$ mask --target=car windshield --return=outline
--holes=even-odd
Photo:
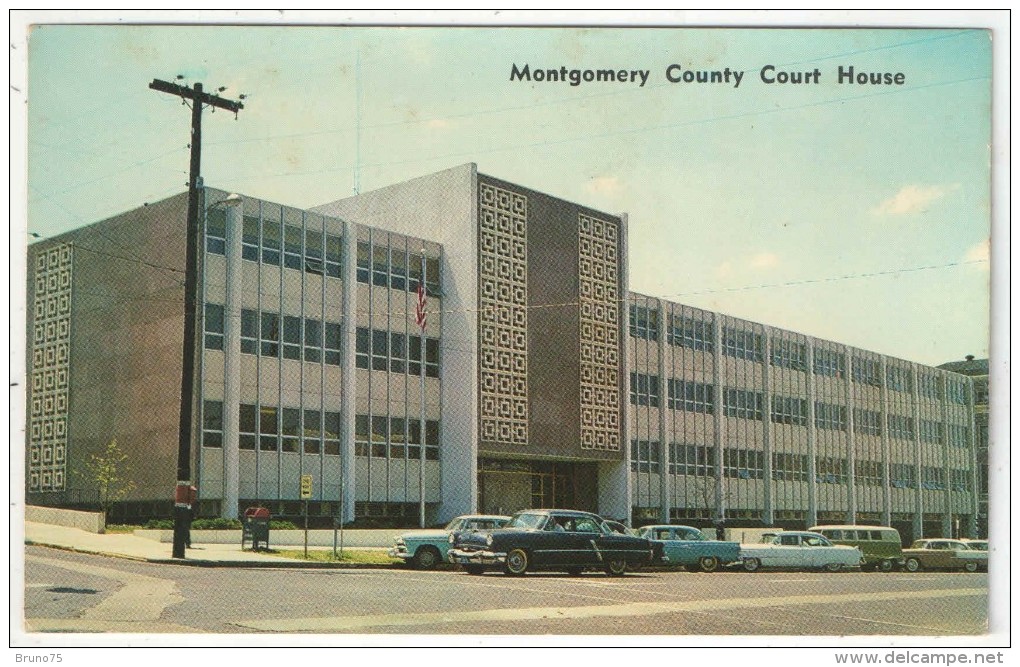
[[[968,542],[970,543],[965,543],[968,548],[973,550],[984,551],[988,549],[988,542]]]
[[[446,525],[445,530],[448,531],[456,531],[460,529],[464,521],[463,517],[458,517],[453,519]]]
[[[505,527],[509,528],[540,529],[547,519],[546,515],[542,514],[526,513],[521,513],[514,516]]]

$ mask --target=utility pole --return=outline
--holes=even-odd
[[[199,234],[199,213],[201,138],[201,119],[204,106],[219,107],[236,113],[244,107],[241,103],[203,92],[202,83],[195,83],[193,88],[155,79],[149,85],[150,89],[179,96],[192,101],[192,117],[190,151],[189,191],[187,220],[184,331],[177,471],[177,481],[174,499],[174,529],[172,557],[183,559],[191,518],[190,506],[195,500],[191,495],[191,452],[193,393],[195,362],[198,246]]]

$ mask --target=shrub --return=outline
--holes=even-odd
[[[194,530],[236,530],[241,529],[242,525],[240,521],[236,519],[214,518],[209,519],[197,519],[191,522],[191,528]]]
[[[298,526],[293,523],[293,522],[285,520],[270,520],[270,530],[297,530]]]
[[[173,529],[173,519],[151,519],[145,523],[144,528],[147,529]]]

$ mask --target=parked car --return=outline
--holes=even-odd
[[[450,535],[449,561],[462,565],[469,574],[478,575],[489,569],[502,569],[507,575],[520,576],[531,570],[561,570],[577,576],[587,569],[601,569],[611,576],[622,576],[627,569],[663,560],[662,545],[643,538],[617,533],[599,516],[591,513],[571,510],[546,509],[518,511],[505,527],[489,531],[466,532],[458,531]]]
[[[704,572],[714,572],[722,565],[727,565],[739,560],[740,544],[736,542],[710,540],[697,528],[680,525],[651,525],[639,528],[635,533],[640,537],[663,543],[665,556],[669,565],[696,567]]]
[[[903,564],[902,545],[900,534],[896,529],[885,526],[840,525],[813,526],[809,531],[818,533],[829,539],[831,543],[858,547],[862,552],[864,559],[860,567],[865,570],[878,570],[884,572],[890,572]]]
[[[403,559],[419,569],[432,569],[438,564],[446,561],[450,534],[455,531],[488,530],[502,526],[510,520],[509,516],[489,515],[463,515],[453,519],[442,529],[430,529],[408,532],[396,537],[394,545],[388,552],[388,556]]]
[[[988,551],[989,540],[985,539],[977,539],[961,538],[959,541],[963,542],[968,548],[979,551]]]
[[[775,533],[766,533],[759,544],[741,544],[739,562],[746,571],[752,572],[764,568],[819,569],[835,572],[845,568],[858,566],[864,556],[859,548],[842,545],[835,545],[819,533],[804,531],[783,531]]]
[[[904,569],[910,572],[916,572],[922,569],[934,569],[961,570],[972,572],[987,568],[987,551],[981,551],[969,548],[965,543],[959,540],[937,538],[915,540],[909,549],[903,549],[904,559]]]

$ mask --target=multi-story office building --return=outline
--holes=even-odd
[[[972,391],[967,377],[627,292],[627,217],[602,212],[487,176],[466,165],[304,211],[211,189],[205,189],[193,462],[202,513],[229,516],[256,502],[286,516],[299,513],[299,476],[313,476],[312,514],[396,521],[435,523],[465,511],[508,512],[524,507],[569,506],[636,520],[709,520],[799,526],[830,520],[890,523],[915,534],[949,534],[957,523],[970,533],[975,513]],[[26,479],[29,503],[72,504],[88,501],[90,490],[76,471],[111,438],[126,450],[137,486],[123,507],[144,513],[166,504],[174,483],[181,363],[185,195],[178,195],[29,248],[29,424]],[[419,283],[426,294],[427,323],[423,333],[414,317]]]

